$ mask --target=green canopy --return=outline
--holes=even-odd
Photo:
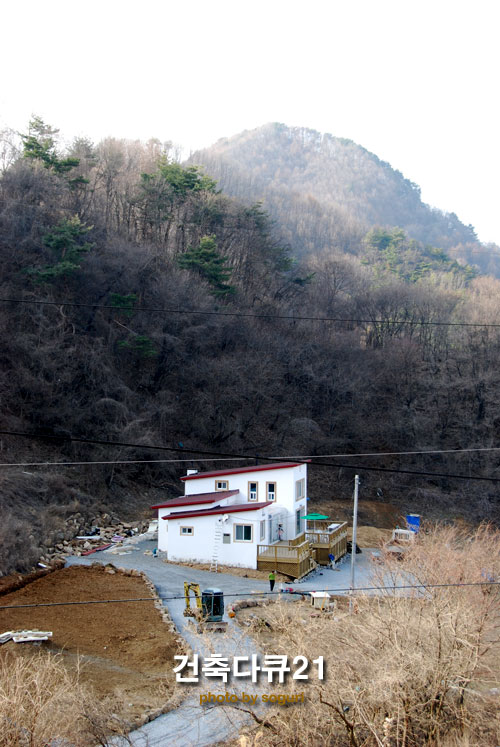
[[[308,520],[313,520],[311,521],[318,520],[326,520],[331,518],[327,516],[322,514],[316,513],[311,513],[302,517],[303,519]]]

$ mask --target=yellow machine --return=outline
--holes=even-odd
[[[203,614],[200,588],[199,584],[194,583],[184,582],[184,591],[186,607],[184,611],[184,616],[189,617],[201,618]],[[196,607],[193,609],[190,604],[190,592],[193,592],[196,603]]]
[[[227,622],[223,621],[224,605],[223,594],[220,589],[207,589],[202,592],[200,590],[200,585],[196,583],[184,582],[184,593],[186,606],[184,612],[184,616],[189,617],[194,617],[198,624],[198,631],[224,631],[227,627]],[[191,592],[194,596],[195,602],[195,607],[191,607]]]

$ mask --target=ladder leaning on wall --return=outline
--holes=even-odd
[[[210,571],[218,572],[219,552],[223,531],[223,523],[219,520],[215,522],[214,539],[212,559],[210,567]]]

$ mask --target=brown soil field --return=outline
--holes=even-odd
[[[64,561],[58,561],[51,565],[51,567],[44,569],[36,570],[26,574],[16,573],[10,574],[6,576],[0,577],[0,597],[10,592],[14,591],[23,587],[37,579],[52,573],[56,569],[64,568]]]
[[[79,668],[81,682],[92,687],[99,699],[110,698],[110,708],[121,715],[128,723],[144,722],[144,716],[160,710],[169,710],[168,704],[174,693],[175,677],[172,672],[173,656],[182,652],[182,644],[177,642],[178,636],[169,629],[152,602],[132,602],[12,609],[0,609],[0,633],[11,630],[36,629],[53,632],[52,640],[38,644],[17,644],[10,642],[0,646],[0,656],[30,656],[35,649],[61,653],[65,666],[72,670]],[[118,571],[111,573],[101,566],[73,567],[58,570],[0,598],[0,606],[77,601],[151,597],[151,593],[141,577],[130,576]]]

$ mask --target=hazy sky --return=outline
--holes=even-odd
[[[25,131],[31,114],[37,113],[69,139],[81,134],[98,140],[109,135],[144,140],[152,136],[178,143],[188,152],[240,131],[274,121],[306,127],[352,139],[378,155],[422,187],[422,200],[444,210],[455,212],[464,223],[474,225],[481,240],[500,242],[500,217],[497,182],[500,171],[500,151],[498,34],[500,11],[499,0],[296,0],[141,0],[101,0],[76,3],[69,0],[5,0],[2,5],[0,123]]]

